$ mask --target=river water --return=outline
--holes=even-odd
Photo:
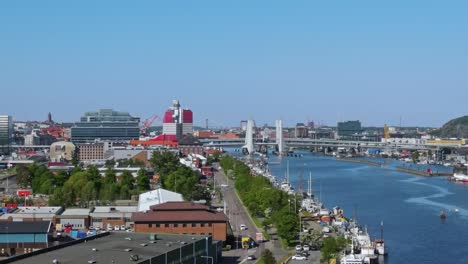
[[[310,171],[312,175],[312,188],[316,197],[320,197],[325,206],[330,209],[335,206],[340,206],[348,218],[354,218],[355,211],[359,224],[366,225],[372,239],[380,237],[380,222],[384,221],[384,238],[389,253],[384,263],[468,263],[468,198],[468,184],[460,184],[448,181],[446,177],[428,177],[416,176],[398,171],[393,167],[403,165],[397,161],[387,162],[386,167],[375,167],[357,163],[338,161],[331,157],[327,157],[305,152],[299,152],[304,154],[302,158],[270,156],[269,168],[280,182],[286,174],[286,161],[289,160],[290,180],[297,191],[302,185],[302,190],[306,191]],[[446,210],[447,219],[443,221],[439,217],[441,210]],[[445,167],[432,167],[433,170],[446,171]]]

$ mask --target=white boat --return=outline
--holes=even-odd
[[[364,264],[365,262],[365,257],[360,254],[355,254],[354,251],[354,243],[352,239],[351,252],[352,253],[345,255],[343,255],[341,259],[340,264]]]
[[[286,180],[281,183],[280,187],[281,189],[289,194],[294,194],[294,189],[291,185],[289,181],[289,161],[287,161],[287,169]]]
[[[468,175],[466,175],[462,173],[454,173],[453,178],[457,181],[464,182],[468,182]]]

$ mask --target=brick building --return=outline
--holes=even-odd
[[[214,240],[218,240],[225,241],[227,234],[228,220],[225,214],[221,212],[217,212],[210,210],[208,206],[189,202],[167,202],[167,203],[151,206],[149,211],[133,214],[134,228],[136,232],[159,233],[187,234],[200,235],[211,235]]]

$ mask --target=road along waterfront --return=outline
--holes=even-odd
[[[458,184],[448,181],[446,177],[427,177],[417,176],[398,171],[391,165],[382,168],[356,163],[338,161],[331,157],[320,156],[305,152],[302,158],[284,157],[280,159],[271,155],[269,168],[280,182],[286,170],[286,159],[290,161],[290,179],[297,191],[301,184],[304,191],[307,187],[307,176],[310,170],[312,176],[314,193],[329,208],[338,205],[344,209],[345,216],[352,217],[355,211],[359,223],[367,225],[367,229],[373,238],[378,238],[380,234],[380,223],[384,220],[384,239],[390,255],[385,259],[385,263],[468,263],[468,248],[463,246],[465,237],[468,237],[468,190],[468,185]],[[448,218],[442,221],[439,216],[441,210],[445,210]],[[298,182],[301,177],[303,182]]]

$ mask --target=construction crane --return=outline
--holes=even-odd
[[[147,130],[153,123],[156,119],[161,120],[159,116],[158,115],[154,115],[148,118],[144,121],[141,123],[140,128],[140,133],[143,135],[147,135]]]
[[[385,124],[384,127],[384,137],[387,141],[390,137],[389,126],[388,128],[387,124]]]

